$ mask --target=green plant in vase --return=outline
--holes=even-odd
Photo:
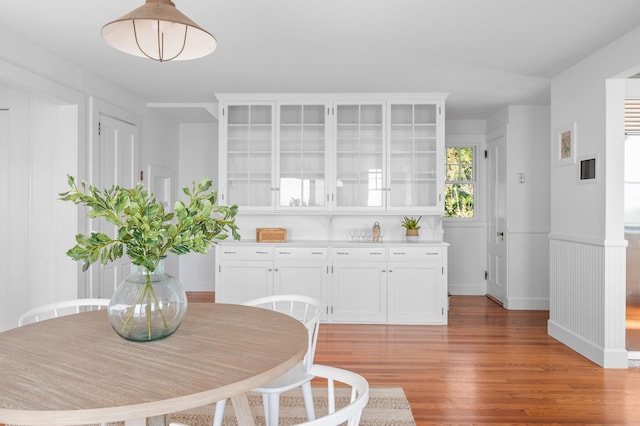
[[[237,206],[216,206],[217,192],[210,190],[212,182],[206,178],[182,191],[189,199],[177,201],[174,206],[174,213],[166,212],[162,203],[140,183],[134,188],[124,188],[118,185],[105,189],[99,189],[83,181],[78,186],[74,177],[68,176],[68,183],[71,189],[60,194],[60,199],[88,207],[88,218],[103,218],[117,229],[114,237],[100,232],[76,235],[76,245],[66,253],[74,260],[83,262],[82,270],[86,271],[95,261],[104,265],[127,254],[137,274],[130,275],[114,294],[109,307],[109,318],[114,328],[122,337],[134,340],[152,340],[166,336],[174,332],[180,324],[186,312],[186,297],[177,280],[164,273],[163,261],[168,252],[180,255],[192,252],[204,254],[210,249],[214,239],[222,240],[232,236],[236,240],[240,238],[235,221]],[[177,296],[166,283],[172,280],[178,284]],[[126,304],[122,297],[132,299]]]
[[[401,225],[403,227],[406,229],[406,237],[408,241],[417,241],[419,238],[419,231],[421,227],[419,223],[423,216],[418,217],[417,219],[413,217],[404,216]]]

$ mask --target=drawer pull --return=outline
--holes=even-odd
[[[378,252],[369,252],[370,255],[381,255],[384,253]]]
[[[403,252],[393,252],[393,255],[404,255],[407,253]]]
[[[349,253],[347,252],[336,252],[337,255],[349,255]]]
[[[427,252],[426,255],[437,255],[440,253],[436,252]]]
[[[236,252],[234,251],[225,251],[222,253],[227,254],[236,254]]]
[[[288,255],[292,254],[291,253],[291,252],[280,251],[279,254]]]
[[[312,255],[322,255],[325,253],[321,252],[311,252]]]
[[[269,254],[268,252],[264,251],[256,251],[256,254]]]

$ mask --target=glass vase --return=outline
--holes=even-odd
[[[125,339],[136,341],[150,341],[160,339],[170,335],[177,330],[184,318],[187,310],[187,302],[186,293],[177,279],[165,272],[163,258],[152,273],[142,266],[132,265],[131,273],[120,285],[111,299],[108,309],[108,318],[114,330]]]

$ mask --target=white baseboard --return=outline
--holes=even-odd
[[[508,298],[504,304],[505,309],[512,310],[549,310],[549,298]]]
[[[626,350],[622,349],[605,349],[585,339],[557,323],[549,319],[548,324],[548,333],[549,335],[591,361],[605,368],[617,368],[624,369],[628,368],[628,355]]]
[[[448,283],[448,291],[453,295],[465,295],[482,296],[486,295],[486,285],[484,282],[481,284],[456,284]]]

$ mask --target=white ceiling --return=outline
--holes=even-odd
[[[215,93],[237,92],[449,92],[446,115],[450,118],[485,118],[506,104],[548,103],[550,78],[640,24],[640,1],[634,0],[174,0],[178,9],[215,36],[218,42],[218,49],[207,57],[191,61],[160,63],[124,54],[107,46],[100,37],[101,26],[143,4],[143,0],[3,0],[0,25],[50,50],[102,78],[149,102],[160,103],[198,103],[215,101]]]

